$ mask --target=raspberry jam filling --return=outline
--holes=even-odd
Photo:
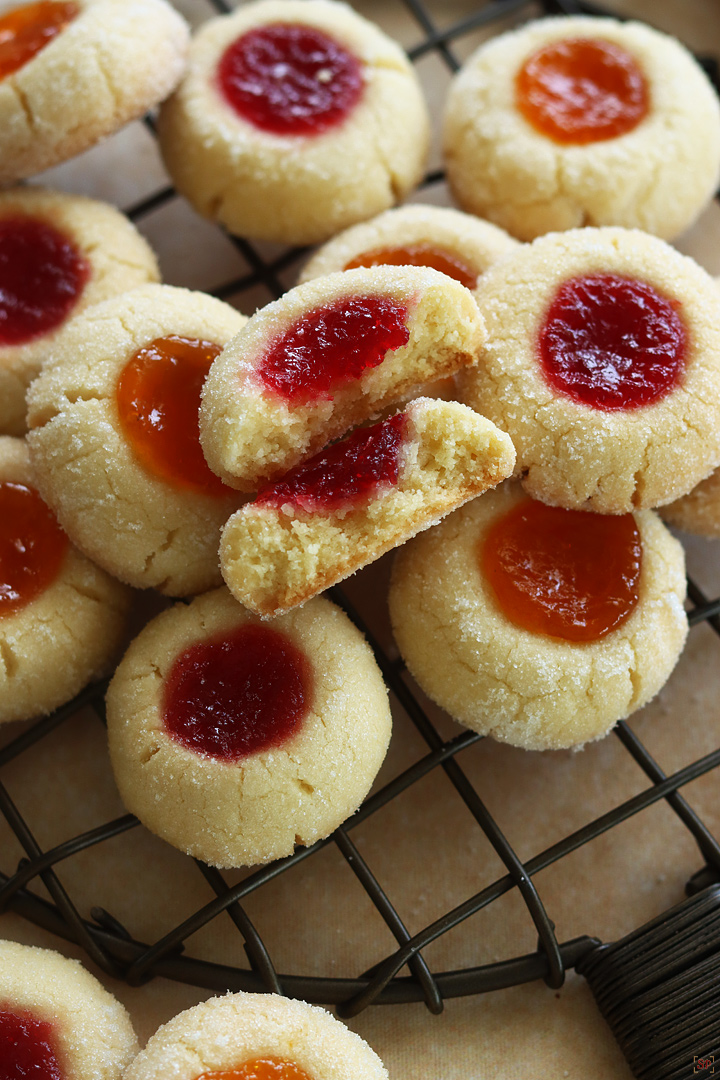
[[[599,640],[620,626],[629,618],[638,602],[643,547],[633,515],[607,516],[553,507],[526,498],[493,523],[480,547],[479,562],[503,614],[521,629],[574,642],[587,642]]]
[[[290,471],[278,482],[260,492],[254,505],[264,505],[279,508],[288,504],[309,512],[347,510],[367,502],[380,491],[397,485],[399,471],[399,456],[406,424],[406,417],[399,414],[370,427],[358,429],[343,441],[331,446]]]
[[[38,53],[58,35],[79,13],[79,5],[74,2],[62,2],[62,0],[42,0],[13,9],[0,17],[0,80],[18,70]]]
[[[198,416],[202,386],[213,361],[221,351],[221,346],[207,341],[176,336],[154,339],[133,355],[123,370],[117,385],[117,401],[121,426],[139,460],[148,471],[174,485],[206,495],[227,496],[233,493],[208,467],[200,446]]]
[[[0,1080],[66,1080],[65,1071],[61,1067],[56,1046],[56,1038],[52,1023],[40,1020],[25,1012],[19,1013],[0,1009]]]
[[[12,613],[23,607],[49,587],[57,577],[68,547],[68,540],[50,510],[35,489],[20,483],[0,481],[0,616]]]
[[[216,1071],[201,1074],[196,1080],[313,1080],[309,1074],[294,1063],[289,1061],[265,1057],[251,1060],[228,1070]]]
[[[649,405],[663,398],[680,384],[685,368],[687,349],[687,332],[679,311],[680,303],[667,299],[646,282],[609,274],[597,274],[570,279],[559,288],[550,306],[539,334],[538,348],[540,365],[549,386],[579,403],[605,411],[628,410]]]
[[[177,657],[165,681],[162,710],[164,728],[168,735],[187,749],[227,763],[237,762],[252,754],[280,747],[298,731],[311,707],[312,675],[308,657],[284,634],[266,625],[247,624],[191,646]]]
[[[322,31],[307,25],[277,23],[249,30],[226,49],[218,65],[219,87],[226,101],[242,118],[265,132],[287,136],[309,136],[318,135],[342,123],[360,100],[364,84],[359,60],[337,41]]]
[[[69,239],[55,228],[32,217],[19,216],[0,219],[0,346],[21,345],[57,329],[68,316],[77,302],[90,275],[89,264]]]
[[[633,130],[647,115],[650,105],[649,90],[642,70],[636,59],[622,47],[608,41],[578,38],[553,42],[539,49],[526,60],[516,76],[516,104],[522,115],[538,131],[558,143],[582,145],[615,138]]]
[[[331,391],[361,376],[365,370],[376,367],[384,360],[386,353],[407,344],[410,334],[406,324],[407,308],[389,297],[380,295],[368,295],[342,298],[309,312],[273,341],[261,360],[257,370],[260,379],[266,389],[291,402],[304,403],[331,396]]]
[[[456,280],[470,290],[477,286],[478,273],[473,271],[464,261],[454,254],[428,244],[415,244],[402,247],[391,247],[378,249],[360,254],[347,263],[345,270],[361,267],[371,267],[385,265],[409,265],[429,267],[439,271]]]

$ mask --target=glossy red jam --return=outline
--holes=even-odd
[[[315,399],[328,398],[335,389],[361,376],[366,370],[376,367],[384,360],[386,353],[407,344],[410,335],[406,324],[407,308],[389,297],[380,295],[368,295],[343,298],[309,312],[273,341],[258,365],[258,375],[265,388],[289,401],[306,403]]]
[[[56,1037],[52,1024],[38,1019],[25,1012],[16,1013],[8,1010],[0,1009],[0,1080],[66,1080],[66,1074],[60,1063]]]
[[[310,512],[331,512],[335,510],[348,509],[365,503],[381,490],[392,487],[397,483],[399,470],[399,454],[407,419],[400,414],[370,427],[358,429],[343,441],[331,446],[289,472],[278,482],[260,492],[254,505],[266,505],[278,508],[288,504]]]
[[[274,1058],[264,1057],[254,1059],[227,1070],[209,1072],[201,1074],[196,1080],[314,1080],[310,1075],[293,1062]]]
[[[41,0],[14,9],[0,17],[0,79],[6,77],[19,69],[30,60],[57,36],[78,14],[80,9],[78,3],[59,0]]]
[[[267,625],[247,624],[192,646],[179,655],[166,679],[162,712],[164,728],[171,737],[188,749],[228,763],[237,762],[250,755],[281,746],[298,731],[311,706],[312,674],[308,659],[287,635]]]
[[[137,456],[148,471],[174,485],[207,495],[228,496],[233,492],[208,468],[200,445],[198,415],[202,386],[213,361],[221,351],[221,347],[208,341],[171,336],[153,340],[134,354],[123,370],[117,385],[117,402],[121,425]]]
[[[609,516],[551,507],[527,498],[493,523],[478,551],[481,568],[494,593],[501,610],[511,622],[525,630],[574,642],[588,642],[600,639],[623,624],[630,616],[638,601],[642,554],[641,540],[633,515]]]
[[[424,244],[415,244],[401,247],[391,247],[378,249],[360,254],[346,264],[346,270],[358,267],[370,267],[384,265],[409,265],[431,267],[458,281],[470,290],[477,286],[478,273],[473,271],[464,261],[454,254],[433,246]]]
[[[363,79],[359,60],[331,36],[318,29],[298,23],[278,23],[252,29],[231,44],[221,58],[218,69],[219,86],[226,101],[242,118],[265,132],[286,136],[307,136],[318,135],[342,123],[359,101],[363,88]]]
[[[0,616],[12,613],[23,607],[43,592],[57,577],[68,547],[67,537],[57,523],[52,513],[34,488],[23,484],[5,481],[0,483]]]
[[[559,288],[550,306],[539,334],[538,348],[540,365],[546,379],[552,388],[580,403],[605,411],[628,410],[652,404],[664,397],[680,384],[684,372],[687,352],[687,332],[679,310],[679,302],[667,299],[646,282],[609,274],[598,274],[570,279]]]
[[[578,38],[549,43],[530,56],[519,71],[516,80],[516,104],[525,119],[540,132],[558,143],[582,145],[614,138],[632,131],[647,115],[650,105],[649,91],[641,67],[631,54],[619,46],[608,41]]]
[[[21,345],[57,329],[69,315],[77,302],[89,277],[90,266],[68,237],[49,225],[32,217],[18,216],[0,219],[0,346]]]

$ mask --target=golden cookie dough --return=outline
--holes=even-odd
[[[161,109],[158,130],[163,158],[175,185],[201,215],[221,223],[233,234],[297,245],[322,242],[340,230],[376,214],[400,201],[422,178],[429,146],[429,117],[416,74],[401,47],[348,5],[330,0],[260,0],[206,23],[192,40],[187,76]],[[271,24],[302,24],[328,34],[360,61],[363,86],[360,99],[343,121],[321,134],[281,135],[264,131],[240,116],[226,101],[216,81],[216,66],[227,48],[250,29]]]
[[[163,285],[147,285],[94,306],[72,322],[45,369],[28,392],[29,439],[40,490],[73,542],[99,565],[124,582],[140,588],[152,587],[170,596],[182,596],[217,586],[221,583],[217,554],[221,527],[242,499],[229,488],[227,496],[215,496],[167,481],[144,466],[121,428],[117,400],[117,382],[126,364],[138,349],[169,335],[208,341],[223,346],[244,324],[246,318],[226,304],[205,294]]]
[[[720,470],[716,470],[686,495],[660,509],[659,513],[667,523],[685,532],[710,538],[720,537]]]
[[[712,279],[699,265],[658,239],[636,230],[590,228],[549,235],[525,246],[485,273],[475,293],[489,331],[483,366],[460,375],[461,398],[510,434],[517,452],[517,471],[528,494],[545,502],[604,513],[625,513],[637,508],[652,508],[668,503],[691,490],[720,463],[720,293]],[[652,404],[632,409],[600,410],[554,391],[544,377],[537,358],[538,336],[556,292],[565,281],[590,274],[606,274],[640,280],[674,303],[688,335],[685,369],[679,386]]]
[[[87,279],[68,318],[77,314],[90,305],[148,282],[158,281],[160,276],[156,258],[146,241],[125,216],[109,204],[88,198],[37,187],[20,187],[0,193],[0,223],[7,219],[31,218],[55,229],[71,242],[87,266]],[[62,339],[67,322],[63,322],[57,329],[21,344],[0,346],[0,432],[21,436],[26,430],[25,392],[50,352]]]
[[[57,36],[20,69],[0,80],[0,183],[8,183],[31,176],[75,156],[159,103],[173,90],[185,68],[189,36],[187,24],[171,4],[161,0],[77,0],[78,14]]]
[[[78,961],[69,959],[52,950],[24,945],[9,941],[0,941],[0,1019],[6,1013],[52,1026],[48,1042],[56,1055],[53,1072],[59,1067],[65,1080],[120,1080],[139,1048],[129,1013]],[[10,1063],[8,1076],[25,1076],[22,1066],[17,1074]],[[20,1043],[20,1049],[29,1044],[32,1027],[29,1036]],[[39,1037],[48,1039],[46,1028]],[[7,1030],[11,1038],[14,1027]],[[29,1073],[36,1075],[32,1066]]]
[[[387,1080],[388,1074],[380,1059],[365,1041],[322,1008],[301,1001],[269,994],[239,993],[212,998],[177,1015],[156,1032],[125,1074],[124,1080],[192,1080],[204,1073],[230,1073],[259,1059],[283,1063],[303,1070],[310,1080]]]
[[[349,263],[362,257],[397,249],[417,249],[418,266],[424,249],[449,257],[477,278],[493,263],[518,247],[518,242],[502,229],[478,218],[454,209],[418,204],[412,204],[384,212],[371,220],[352,227],[329,241],[312,256],[300,274],[299,283],[327,274],[346,269]]]
[[[221,570],[228,588],[241,603],[262,616],[272,616],[290,609],[345,578],[512,474],[515,454],[509,438],[488,421],[460,403],[418,398],[406,408],[400,445],[397,485],[383,486],[362,498],[358,505],[313,511],[292,500],[280,506],[251,502],[233,515],[223,530],[220,550]],[[322,452],[307,465],[311,468],[325,456]]]
[[[720,178],[720,108],[714,88],[689,52],[676,40],[643,24],[579,16],[537,20],[483,44],[466,62],[451,85],[445,113],[443,141],[447,176],[453,195],[463,209],[494,221],[520,239],[529,240],[547,232],[587,225],[636,227],[670,240],[689,227],[714,194]],[[598,39],[621,47],[637,61],[649,90],[649,111],[635,128],[623,135],[582,145],[558,143],[532,126],[516,107],[515,79],[524,62],[544,45],[563,39]]]
[[[320,598],[268,625],[241,607],[224,588],[196,597],[190,605],[178,604],[153,620],[132,643],[113,678],[107,696],[109,751],[120,795],[129,811],[137,815],[146,827],[176,847],[215,866],[232,867],[265,863],[291,854],[296,844],[307,846],[328,835],[354,812],[367,794],[384,759],[392,730],[387,692],[372,652],[361,634],[338,607]],[[257,750],[231,761],[189,748],[167,733],[163,714],[168,678],[178,658],[194,646],[251,625],[280,634],[302,653],[309,666],[309,710],[293,733],[273,748]],[[248,682],[248,695],[258,693],[256,686]]]
[[[90,562],[70,545],[56,579],[42,592],[23,606],[0,616],[0,722],[28,719],[42,713],[49,713],[71,699],[93,679],[107,672],[123,643],[130,600],[130,591]],[[0,436],[0,481],[38,488],[25,441],[8,436]]]
[[[603,737],[615,723],[642,707],[664,686],[682,650],[689,629],[683,607],[686,586],[683,549],[651,510],[634,514],[643,548],[638,604],[624,623],[599,640],[577,643],[518,628],[501,610],[478,564],[477,547],[494,521],[526,497],[517,484],[506,484],[472,502],[435,528],[410,542],[395,557],[389,597],[390,614],[396,641],[409,670],[425,693],[464,726],[504,742],[534,750],[569,748]]]
[[[377,267],[356,269],[328,275],[295,287],[278,300],[257,311],[213,364],[203,390],[200,418],[202,446],[209,465],[225,482],[244,491],[256,491],[260,485],[272,481],[357,424],[378,416],[383,410],[428,382],[454,374],[460,367],[477,363],[485,338],[485,328],[471,292],[439,271],[417,267]],[[300,322],[326,306],[358,297],[377,297],[407,310],[404,320],[409,333],[407,344],[387,351],[379,364],[365,369],[359,377],[343,380],[306,402],[288,400],[264,385],[257,371],[271,347]],[[298,368],[297,351],[287,349],[283,361],[290,372]]]

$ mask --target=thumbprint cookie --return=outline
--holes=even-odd
[[[402,48],[346,4],[329,0],[259,0],[204,24],[192,41],[187,75],[160,111],[158,131],[163,158],[175,185],[201,215],[221,223],[233,234],[297,245],[322,242],[342,229],[373,216],[400,201],[422,178],[429,142],[429,118],[418,80]]]
[[[321,598],[271,623],[264,623],[242,608],[223,588],[170,608],[151,622],[132,643],[116,671],[106,696],[110,757],[122,800],[148,829],[181,850],[217,867],[235,867],[267,863],[323,838],[354,813],[369,790],[385,756],[391,731],[388,695],[367,641],[339,608]]]
[[[262,616],[272,616],[295,606],[345,578],[512,474],[514,453],[510,439],[494,425],[459,403],[417,398],[403,412],[368,427],[358,428],[346,439],[327,448],[260,492],[257,498],[232,516],[223,530],[220,552],[221,568],[225,582],[239,601]]]
[[[37,481],[24,440],[0,435],[0,722],[28,719],[42,713],[48,713],[72,699],[85,685],[108,670],[122,644],[130,598],[129,590],[86,559],[72,546],[38,491]]]
[[[77,1080],[119,1080],[139,1049],[130,1018],[125,1008],[77,961],[66,958],[54,951],[0,940],[0,1075],[8,1080]]]
[[[0,432],[20,436],[27,430],[25,397],[28,386],[57,342],[61,339],[68,320],[93,303],[160,278],[155,255],[131,222],[111,205],[91,199],[42,188],[20,187],[0,193]]]
[[[321,1007],[273,994],[252,994],[243,992],[212,998],[177,1015],[155,1033],[127,1071],[124,1080],[245,1080],[387,1080],[388,1074],[380,1059],[365,1041]]]
[[[424,384],[454,374],[461,366],[476,364],[485,339],[485,329],[472,294],[458,282],[430,268],[405,266],[362,268],[336,273],[301,284],[254,314],[213,365],[203,391],[200,417],[202,445],[210,467],[227,483],[243,491],[256,491],[358,424],[371,419]]]
[[[710,538],[720,537],[720,470],[716,470],[686,495],[660,509],[661,517],[669,524],[685,532]]]
[[[535,750],[571,748],[599,738],[654,697],[666,682],[684,646],[688,628],[684,607],[685,581],[683,550],[652,510],[628,515],[601,515],[549,506],[528,498],[515,482],[479,498],[404,547],[395,558],[389,596],[391,620],[397,644],[411,674],[428,696],[464,726],[513,745]]]
[[[172,91],[184,71],[189,35],[186,22],[166,0],[38,0],[12,7],[0,16],[0,183],[8,183],[31,176],[75,156],[156,105]]]
[[[74,543],[109,573],[138,588],[152,587],[173,597],[202,591],[221,584],[217,555],[221,527],[242,500],[235,491],[223,484],[207,467],[199,442],[198,413],[202,383],[212,362],[246,318],[212,296],[164,285],[148,285],[95,305],[73,321],[48,364],[29,390],[28,438],[41,491]]]
[[[510,434],[517,451],[517,471],[528,494],[549,503],[604,513],[626,513],[635,508],[655,508],[686,494],[720,463],[720,292],[713,280],[699,265],[660,240],[636,230],[586,228],[543,236],[487,271],[475,292],[489,331],[483,366],[461,375],[461,398]]]
[[[546,232],[588,225],[639,228],[670,241],[689,227],[712,197],[720,180],[720,106],[714,89],[695,59],[677,40],[639,23],[579,16],[537,20],[485,43],[469,58],[451,85],[444,118],[444,149],[447,175],[453,195],[464,210],[489,218],[522,240],[530,240]]]

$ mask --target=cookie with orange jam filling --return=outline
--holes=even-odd
[[[444,121],[444,148],[447,176],[453,194],[461,208],[493,221],[524,241],[547,232],[587,225],[637,227],[666,239],[673,239],[693,222],[714,194],[720,178],[720,108],[715,91],[692,55],[676,40],[640,23],[579,16],[537,20],[483,44],[466,62],[450,87]]]
[[[8,436],[0,436],[0,722],[28,719],[63,705],[109,668],[122,644],[130,598],[129,590],[87,560],[71,544],[38,492],[36,478],[24,441]]]
[[[369,427],[359,428],[346,439],[329,447],[259,493],[258,497],[231,517],[223,531],[220,551],[221,569],[226,583],[238,600],[260,615],[270,616],[292,608],[358,570],[510,475],[515,457],[510,439],[489,422],[459,403],[418,398],[405,411]]]
[[[203,450],[210,466],[227,483],[249,493],[274,480],[328,443],[426,384],[477,362],[485,339],[485,328],[471,292],[434,269],[406,266],[355,269],[325,276],[298,286],[254,314],[213,365],[203,390],[200,418]]]
[[[0,184],[22,180],[76,155],[155,106],[172,91],[184,71],[189,35],[185,21],[166,0],[30,0],[0,14]]]
[[[368,1044],[325,1010],[298,1000],[267,994],[236,993],[210,999],[176,1016],[156,1032],[129,1068],[124,1080],[165,1080],[169,1075],[175,1080],[387,1080],[387,1073],[381,1061]]]
[[[517,470],[528,493],[548,503],[606,513],[621,513],[663,505],[688,492],[720,463],[720,294],[713,279],[696,263],[658,239],[635,230],[587,228],[541,237],[488,270],[475,292],[489,331],[483,366],[460,376],[461,398],[510,434],[517,452]]]
[[[21,436],[26,430],[26,390],[49,354],[60,341],[69,320],[90,305],[159,278],[159,269],[153,251],[128,219],[108,203],[42,188],[20,187],[0,193],[0,432]]]
[[[73,1080],[80,1077],[90,1080],[119,1080],[139,1049],[130,1018],[125,1008],[77,961],[68,959],[54,951],[0,940],[0,1059],[3,1077],[13,1080],[35,1077],[51,1080]]]
[[[406,546],[396,555],[389,596],[390,614],[397,644],[410,672],[426,694],[465,726],[509,744],[535,750],[569,748],[603,737],[613,725],[650,701],[666,682],[682,650],[689,629],[683,605],[685,595],[684,550],[652,511],[608,516],[548,506],[528,498],[517,484],[508,484],[480,498]]]
[[[296,245],[322,242],[340,230],[383,211],[402,199],[422,178],[429,142],[429,118],[419,83],[405,52],[376,26],[335,0],[261,0],[207,22],[192,40],[188,74],[160,111],[158,131],[163,158],[175,185],[201,215],[217,221],[234,234]]]
[[[28,437],[41,491],[74,543],[108,572],[138,588],[153,587],[169,595],[187,595],[221,584],[217,557],[220,529],[242,499],[209,470],[200,447],[197,420],[202,383],[213,360],[245,321],[245,317],[212,296],[163,285],[148,285],[92,307],[72,322],[50,362],[28,392],[30,433]]]
[[[341,610],[322,598],[269,624],[259,621],[222,589],[196,597],[190,605],[178,604],[151,621],[131,645],[115,673],[107,694],[108,735],[111,760],[121,798],[146,827],[179,849],[218,867],[262,864],[291,854],[296,844],[309,845],[328,835],[356,810],[370,789],[387,749],[392,726],[387,693],[369,645]]]

